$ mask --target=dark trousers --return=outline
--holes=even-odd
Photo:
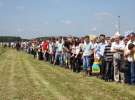
[[[75,67],[75,56],[72,56],[70,59],[71,70],[72,68],[74,71]]]
[[[39,58],[37,59],[42,60],[43,60],[43,53],[42,52],[38,52],[38,56]]]
[[[82,58],[78,57],[74,59],[76,60],[75,61],[74,64],[75,62],[73,69],[74,72],[80,72],[81,68],[81,59]]]
[[[53,64],[55,59],[55,54],[49,54],[49,60],[51,64]]]
[[[45,61],[49,61],[49,53],[48,52],[44,52],[43,57]]]
[[[113,65],[112,67],[113,63],[112,61],[105,61],[105,71],[104,78],[106,81],[111,80],[113,80]]]
[[[105,67],[105,61],[104,57],[101,57],[101,62],[100,71],[101,79],[104,79],[105,77],[105,69],[106,65]]]
[[[135,86],[135,61],[134,61],[132,62],[131,63],[131,68],[130,66],[131,70],[130,68],[131,78],[131,84],[134,84]]]
[[[131,71],[131,63],[128,61],[124,61],[125,71],[125,83],[126,83],[130,84],[131,76],[130,69]]]

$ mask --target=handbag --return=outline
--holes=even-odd
[[[92,66],[92,73],[100,73],[100,62],[94,62]]]

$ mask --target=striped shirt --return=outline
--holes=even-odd
[[[105,48],[104,54],[105,60],[106,61],[112,61],[113,59],[113,52],[111,52],[111,45],[107,45]]]

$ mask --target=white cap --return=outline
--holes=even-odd
[[[120,37],[120,33],[118,32],[117,32],[114,34],[114,38]]]

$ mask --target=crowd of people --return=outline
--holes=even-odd
[[[36,40],[34,40],[27,42],[21,42],[20,46],[19,43],[16,46],[18,51],[20,48],[27,52],[27,53],[32,54],[35,59],[43,60],[48,62],[52,64],[52,66],[58,65],[65,68],[71,69],[72,71],[77,73],[82,72],[87,76],[93,76],[93,75],[106,81],[114,81],[120,83],[125,83],[135,85],[135,33],[133,32],[129,32],[124,35],[126,36],[122,36],[118,33],[114,34],[114,36],[110,37],[108,37],[103,34],[101,34],[97,37],[93,37],[87,36],[79,38],[71,37],[57,37],[59,38],[52,37],[48,39],[40,41]]]

